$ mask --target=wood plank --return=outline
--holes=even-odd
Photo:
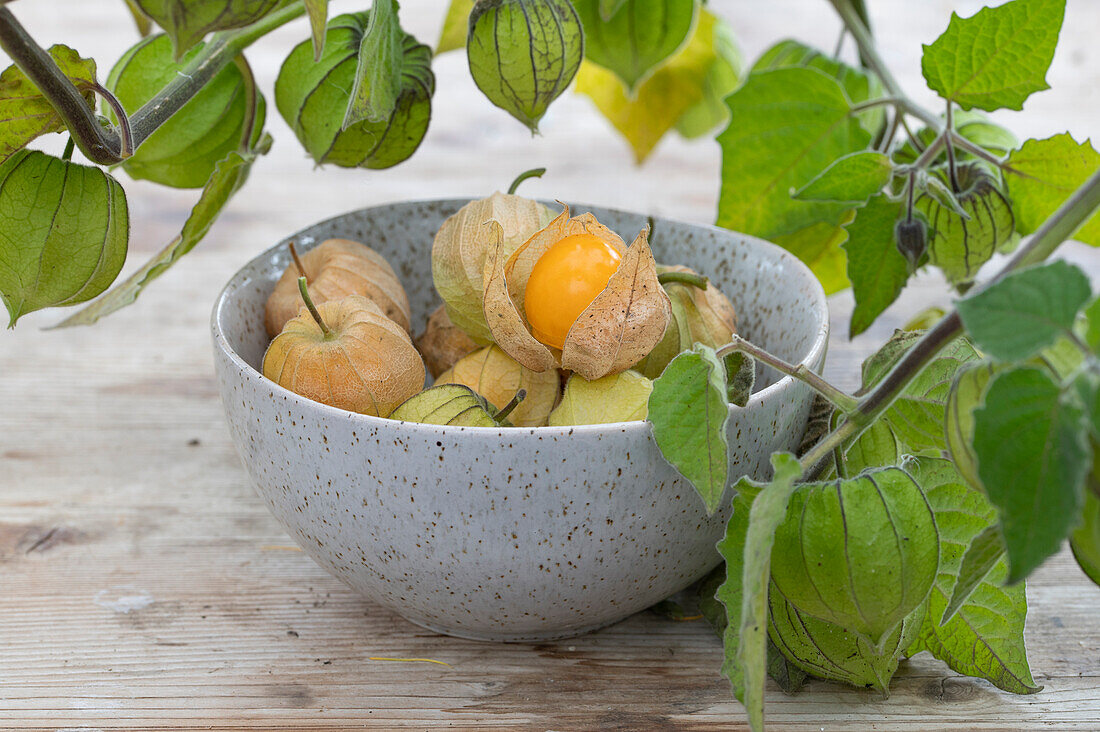
[[[0,729],[214,729],[745,730],[743,712],[718,674],[721,646],[704,622],[673,622],[647,612],[589,636],[552,643],[501,645],[458,640],[423,631],[350,591],[297,550],[251,492],[227,434],[213,381],[206,324],[210,306],[225,279],[250,256],[293,229],[347,209],[392,200],[460,195],[505,185],[518,170],[549,163],[549,177],[528,183],[531,195],[562,196],[704,222],[714,219],[718,158],[713,142],[666,141],[643,170],[631,169],[629,152],[583,99],[568,94],[554,108],[537,140],[487,103],[469,104],[473,91],[461,53],[434,62],[440,83],[430,135],[414,160],[390,172],[313,171],[273,108],[269,120],[278,142],[206,242],[131,307],[92,329],[41,332],[57,315],[30,316],[0,341]],[[1019,698],[953,673],[925,654],[903,664],[889,698],[817,681],[795,697],[768,687],[769,721],[781,730],[1093,730],[1100,727],[1100,590],[1085,581],[1065,552],[1046,564],[1029,585],[1028,645],[1041,694]],[[1062,49],[1050,74],[1055,91],[1040,95],[1012,125],[1031,135],[1069,128],[1082,137],[1096,129],[1100,50],[1092,37],[1100,7],[1071,2]],[[69,3],[47,0],[12,7],[40,38],[69,43],[106,61],[130,41],[116,27],[128,21],[121,3]],[[788,33],[830,47],[838,27],[822,3],[806,0],[748,4],[714,0],[711,5],[736,27],[750,56]],[[885,51],[907,89],[920,89],[918,41],[934,38],[954,5],[879,0],[871,5]],[[834,336],[827,373],[845,389],[857,386],[859,361],[916,307],[949,299],[939,279],[923,277],[872,331],[849,343],[844,334],[851,297],[833,298]],[[130,269],[172,237],[193,201],[193,193],[127,182],[134,222]],[[279,62],[304,32],[301,25],[282,30],[249,53],[263,88],[270,89]],[[403,2],[403,18],[422,39],[434,39],[441,8],[435,1]],[[1067,254],[1100,277],[1095,251],[1071,246]],[[374,661],[370,658],[432,658],[446,663]]]

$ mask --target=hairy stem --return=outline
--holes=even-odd
[[[847,414],[837,429],[827,435],[800,459],[804,470],[809,470],[832,454],[833,450],[847,440],[856,438],[888,408],[905,388],[942,349],[964,331],[958,311],[954,309],[928,331],[897,363],[876,386],[861,399],[854,410]],[[1067,239],[1071,237],[1100,206],[1100,171],[1097,171],[1045,222],[986,286],[1002,279],[1015,270],[1044,261]]]
[[[120,139],[120,145],[119,156],[124,159],[132,156],[134,149],[134,144],[131,126],[125,110],[120,101],[107,89],[100,84],[96,83],[93,88],[111,108],[118,122],[118,132]]]
[[[254,41],[306,12],[302,0],[298,0],[243,28],[216,33],[188,65],[166,86],[127,120],[132,131],[130,135],[120,134],[118,129],[103,127],[80,91],[2,3],[0,3],[0,46],[46,98],[64,121],[79,148],[89,160],[102,165],[112,165],[122,161],[186,103],[223,68]],[[127,122],[120,122],[124,131]]]
[[[876,73],[882,82],[889,95],[904,103],[905,110],[935,129],[942,130],[942,124],[936,116],[911,102],[890,70],[879,54],[868,26],[861,14],[862,0],[828,0],[834,7],[859,47],[861,58],[866,66]]]
[[[120,162],[121,140],[117,131],[100,124],[93,107],[88,104],[81,92],[61,70],[53,59],[30,35],[6,6],[0,4],[0,46],[50,103],[64,121],[81,152],[91,161],[106,165]]]
[[[248,62],[243,53],[234,57],[234,63],[242,74],[246,106],[240,146],[241,153],[246,152],[251,149],[251,142],[254,130],[258,105],[258,93],[254,75]]]
[[[734,352],[745,353],[787,375],[804,382],[828,400],[843,412],[849,412],[856,408],[858,403],[856,399],[833,385],[803,365],[793,365],[755,345],[735,334],[730,343],[717,350],[717,355],[720,359]]]

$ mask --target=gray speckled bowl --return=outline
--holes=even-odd
[[[323,567],[361,593],[421,626],[460,637],[513,641],[569,637],[610,624],[651,605],[699,579],[718,562],[715,542],[722,536],[728,510],[709,517],[692,488],[662,459],[646,422],[564,428],[464,428],[414,424],[349,413],[302,398],[263,378],[258,370],[268,342],[262,321],[265,299],[289,260],[284,241],[252,260],[230,280],[211,315],[217,375],[232,437],[257,492],[293,538]],[[813,274],[794,257],[770,243],[720,229],[658,219],[652,245],[659,261],[685,264],[709,276],[735,303],[742,335],[788,360],[819,369],[824,362],[829,328],[825,296]],[[309,227],[292,237],[303,250],[333,235],[366,242],[388,258],[404,281],[418,329],[438,302],[431,280],[429,249],[438,225],[466,201],[445,200],[391,204],[355,211]],[[747,408],[730,407],[731,479],[744,474],[766,479],[772,451],[794,449],[804,431],[813,394],[804,384],[762,368]],[[642,215],[578,205],[574,213],[590,210],[629,241],[646,220]]]

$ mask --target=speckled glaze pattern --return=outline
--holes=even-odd
[[[359,592],[421,626],[460,637],[510,641],[546,640],[580,634],[618,621],[690,585],[719,562],[715,546],[723,533],[729,509],[708,517],[694,490],[662,459],[647,423],[506,429],[447,427],[398,422],[345,412],[304,399],[263,378],[258,370],[267,344],[263,318],[265,299],[289,260],[284,241],[249,262],[230,281],[214,306],[212,325],[217,376],[233,440],[257,492],[287,531],[320,565]],[[708,275],[735,303],[742,335],[788,360],[820,369],[825,357],[828,321],[824,292],[812,274],[797,259],[772,244],[724,230],[657,219],[652,238],[657,261],[684,264]],[[466,201],[445,200],[393,204],[355,211],[317,224],[290,237],[304,250],[331,236],[366,242],[390,260],[408,291],[416,331],[439,301],[432,285],[429,251],[435,230]],[[731,479],[746,474],[762,479],[770,475],[769,454],[795,448],[803,434],[813,394],[805,385],[761,368],[757,389],[746,408],[730,407]],[[575,213],[589,210],[629,241],[647,221],[643,215],[575,204]]]

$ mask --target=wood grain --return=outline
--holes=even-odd
[[[721,645],[703,621],[673,622],[647,612],[590,636],[555,643],[503,645],[449,639],[417,628],[346,589],[298,551],[253,495],[229,440],[214,385],[207,331],[208,311],[221,285],[245,260],[290,230],[350,208],[391,200],[461,195],[502,186],[520,170],[548,163],[548,177],[526,183],[530,195],[567,197],[705,222],[714,216],[718,160],[713,143],[668,140],[644,169],[631,168],[629,152],[583,99],[568,94],[552,111],[535,141],[498,109],[469,101],[472,87],[460,53],[436,59],[440,87],[430,136],[413,161],[388,172],[313,171],[269,102],[269,124],[279,142],[204,243],[130,307],[89,330],[39,331],[58,315],[28,316],[15,332],[0,334],[0,729],[563,730],[742,730],[744,714],[718,673]],[[1017,697],[953,673],[925,654],[903,664],[889,698],[817,681],[795,697],[768,687],[768,719],[777,731],[1100,729],[1100,593],[1063,553],[1043,567],[1030,584],[1027,635],[1040,695]],[[1097,129],[1100,51],[1092,38],[1100,8],[1071,2],[1063,46],[1050,74],[1054,90],[1036,98],[1035,111],[1020,116],[1024,133],[1044,134],[1069,128],[1082,137]],[[131,41],[122,3],[41,0],[11,6],[39,37],[109,60]],[[837,24],[818,0],[776,0],[768,4],[713,1],[711,7],[732,20],[750,56],[790,32],[826,47],[834,41]],[[908,89],[919,89],[919,42],[934,39],[952,8],[974,10],[976,3],[878,1],[871,4],[883,45]],[[849,343],[844,334],[851,296],[834,297],[829,377],[845,388],[856,387],[859,361],[910,312],[949,298],[941,280],[926,276],[868,333]],[[134,223],[130,269],[170,239],[193,201],[193,193],[126,181]],[[280,60],[306,32],[300,24],[266,39],[250,53],[262,86],[269,90]],[[422,39],[434,40],[442,4],[408,0],[401,16]],[[1067,254],[1100,280],[1096,251],[1070,246]],[[448,663],[373,661],[378,658],[430,658]]]

